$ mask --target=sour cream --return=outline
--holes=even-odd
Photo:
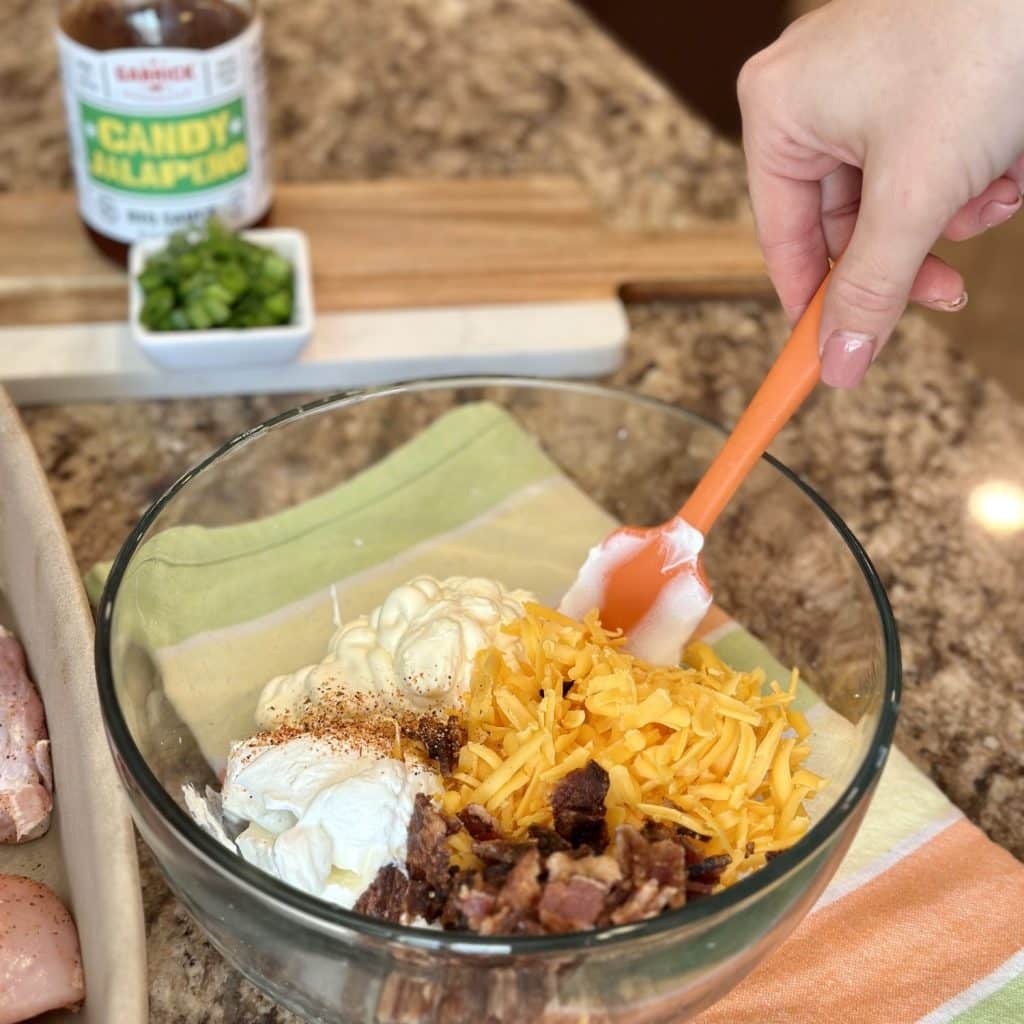
[[[417,793],[439,794],[441,781],[430,767],[411,759],[401,760],[391,757],[376,738],[352,730],[351,735],[318,736],[306,733],[280,742],[262,735],[232,746],[221,797],[225,820],[246,826],[233,841],[247,861],[300,890],[350,909],[383,867],[393,863],[405,867],[408,826]]]

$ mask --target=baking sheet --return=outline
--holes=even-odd
[[[7,394],[0,388],[0,622],[19,637],[44,704],[51,743],[55,787],[54,810],[49,833],[38,840],[18,846],[0,845],[0,872],[23,874],[50,885],[72,911],[78,929],[86,980],[86,1003],[79,1014],[56,1013],[40,1018],[50,1024],[142,1024],[147,1018],[145,935],[133,830],[104,736],[94,678],[92,620],[63,527],[40,466]]]

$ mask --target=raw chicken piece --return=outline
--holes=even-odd
[[[0,843],[22,843],[39,837],[48,830],[52,805],[52,773],[49,745],[42,703],[28,674],[22,648],[15,637],[0,626]]]
[[[14,1024],[50,1010],[77,1007],[84,998],[84,978],[76,928],[70,914],[49,888],[30,879],[15,875],[0,875],[0,1024]]]

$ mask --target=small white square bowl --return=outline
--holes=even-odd
[[[286,228],[258,228],[238,232],[243,239],[273,250],[292,264],[294,276],[292,321],[288,324],[248,328],[212,328],[203,330],[151,331],[142,324],[140,318],[144,295],[137,279],[149,257],[166,248],[167,238],[144,239],[132,244],[129,255],[130,327],[132,336],[153,362],[170,369],[187,370],[283,363],[294,360],[312,336],[314,321],[312,285],[308,244],[303,231]]]

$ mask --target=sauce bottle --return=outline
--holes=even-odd
[[[214,215],[235,229],[266,221],[271,202],[260,26],[254,0],[60,0],[57,36],[72,157],[81,216],[89,236],[104,253],[124,264],[130,244],[141,237],[161,236]]]

